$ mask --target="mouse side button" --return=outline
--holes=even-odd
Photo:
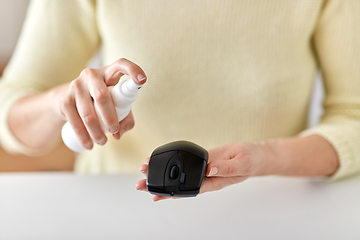
[[[181,173],[180,178],[180,180],[179,180],[181,184],[185,183],[186,174],[185,173]]]

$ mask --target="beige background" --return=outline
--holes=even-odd
[[[64,145],[61,145],[52,152],[44,156],[38,157],[27,157],[19,155],[14,156],[7,153],[0,147],[0,172],[29,171],[70,171],[73,169],[74,155],[71,151],[67,150]],[[9,60],[17,42],[26,13],[29,1],[30,0],[0,0],[0,77],[4,67]]]
[[[16,45],[17,40],[20,33],[23,21],[24,21],[29,0],[0,0],[0,76],[4,66],[10,58],[13,51]],[[48,169],[54,169],[54,165],[48,165],[55,162],[53,160],[50,162],[46,159],[50,157],[51,159],[58,159],[57,161],[62,164],[67,163],[66,165],[61,167],[60,169],[68,168],[71,166],[72,162],[61,160],[69,157],[71,153],[67,151],[62,145],[58,150],[49,156],[45,157],[45,161],[43,158],[32,158],[31,164],[36,164],[26,167],[29,162],[24,156],[12,157],[8,156],[0,147],[0,172],[5,170],[10,171],[23,170],[24,166],[26,170],[33,170],[39,169],[40,163],[45,164],[39,170]],[[322,112],[321,102],[324,94],[320,74],[318,72],[314,86],[314,91],[313,100],[309,112],[309,126],[314,126],[318,122]],[[98,54],[88,65],[92,67],[96,67],[100,65]],[[4,165],[4,159],[11,159],[6,161],[7,165]],[[17,164],[13,165],[16,161],[11,161],[17,158]],[[64,154],[64,158],[60,156]],[[22,160],[26,162],[21,162]]]

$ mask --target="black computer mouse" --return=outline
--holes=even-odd
[[[208,151],[194,143],[187,141],[177,141],[166,144],[155,149],[152,154],[149,161],[147,176],[147,188],[150,193],[157,195],[164,196],[187,197],[196,196],[199,192],[206,169],[208,158]]]

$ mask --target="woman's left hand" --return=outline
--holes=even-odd
[[[258,144],[254,143],[234,143],[208,150],[209,158],[205,176],[200,190],[200,194],[206,192],[219,190],[227,186],[238,183],[243,181],[252,175],[257,175],[261,174],[260,168],[262,168],[264,160],[266,145],[261,143]],[[139,190],[147,191],[146,183],[146,179],[142,179],[136,183],[136,189]],[[141,165],[140,170],[142,173],[147,174],[149,157],[145,164]],[[168,197],[153,195],[152,197],[154,201],[170,198]]]

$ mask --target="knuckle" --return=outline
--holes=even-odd
[[[119,59],[115,62],[116,66],[120,68],[125,69],[130,72],[132,71],[136,71],[139,67],[139,66],[129,60],[125,58],[121,58]]]
[[[69,89],[72,90],[74,90],[78,88],[79,86],[79,80],[80,82],[79,78],[74,79],[76,80],[71,81]]]
[[[234,167],[235,166],[229,165],[228,165],[226,169],[226,175],[230,175],[230,176],[235,174],[235,170],[236,171]]]
[[[111,125],[116,124],[118,123],[118,119],[116,115],[113,115],[109,116],[104,119],[103,119],[106,124]]]
[[[82,70],[80,74],[81,77],[89,77],[94,75],[95,73],[95,69],[90,68],[86,68]]]
[[[137,72],[141,69],[140,68],[137,64],[133,63],[128,66],[128,71],[133,72]]]
[[[66,111],[72,107],[72,102],[70,97],[68,96],[63,96],[65,97],[61,97],[60,100],[60,105],[63,110]]]
[[[75,92],[75,94],[80,91],[81,91],[82,87],[82,79],[80,78],[76,78],[75,80],[71,81],[68,94],[69,94],[69,95],[73,93],[74,94]]]
[[[85,127],[81,125],[75,125],[71,127],[73,128],[73,129],[76,134],[81,137],[82,135],[83,137],[83,134],[87,132]]]
[[[119,65],[126,61],[129,61],[125,58],[121,58],[119,59],[114,63],[118,65]]]
[[[94,90],[94,95],[93,97],[95,101],[95,102],[102,103],[108,102],[110,100],[110,96],[109,92],[107,88],[103,88],[99,89],[101,88]]]
[[[83,118],[82,116],[83,122],[86,124],[84,125],[91,126],[95,125],[97,121],[97,117],[93,115],[87,114],[88,115],[84,115]]]

